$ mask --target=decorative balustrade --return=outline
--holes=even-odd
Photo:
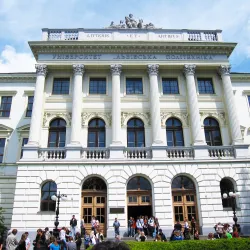
[[[124,153],[125,158],[130,159],[146,159],[151,158],[152,154],[151,152],[151,148],[142,147],[138,147],[132,148],[132,147],[130,148],[125,148]]]
[[[183,159],[193,159],[194,157],[194,153],[193,148],[183,147],[167,147],[166,151],[167,157],[168,158],[172,160],[173,159],[178,159],[176,160]]]
[[[78,40],[79,33],[78,30],[49,30],[48,33],[48,40],[67,40],[71,41],[74,40]]]
[[[105,148],[84,148],[82,151],[81,158],[86,159],[105,159],[109,158],[109,149]]]
[[[61,160],[66,158],[66,149],[64,148],[40,148],[38,154],[39,154],[39,158],[41,158],[45,160]]]
[[[235,156],[235,151],[233,146],[209,146],[208,149],[209,157],[212,158],[218,159],[223,158],[234,158]]]

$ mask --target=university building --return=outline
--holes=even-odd
[[[163,231],[169,235],[176,220],[195,217],[200,234],[211,232],[216,222],[233,223],[232,203],[236,201],[236,213],[244,234],[250,234],[250,203],[249,199],[250,185],[249,153],[250,135],[250,73],[230,73],[229,58],[237,43],[223,41],[221,30],[179,30],[155,28],[153,24],[144,25],[134,20],[116,25],[112,22],[108,28],[98,29],[42,29],[42,41],[30,41],[29,45],[37,61],[36,73],[0,73],[0,204],[5,210],[5,222],[8,227],[35,233],[37,228],[54,227],[56,202],[50,198],[54,193],[67,194],[67,200],[60,201],[59,227],[68,226],[73,213],[79,221],[85,215],[86,228],[90,228],[91,215],[96,216],[107,237],[114,237],[113,220],[118,217],[122,234],[126,233],[128,217],[141,215],[156,216]],[[239,193],[241,197],[224,198],[222,194]]]

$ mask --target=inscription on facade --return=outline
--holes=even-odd
[[[211,54],[155,54],[39,54],[38,59],[40,61],[111,61],[109,60],[116,61],[141,61],[145,60],[150,61],[227,61],[227,55]]]

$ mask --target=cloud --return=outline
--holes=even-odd
[[[17,53],[14,47],[8,45],[7,44],[2,52],[1,51],[0,58],[0,73],[22,72],[34,72],[35,70],[35,62],[36,62],[34,58],[31,54],[27,53]]]

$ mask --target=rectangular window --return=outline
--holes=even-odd
[[[70,78],[55,78],[53,83],[53,87],[52,94],[57,95],[65,95],[69,94],[69,90]]]
[[[144,203],[149,203],[150,201],[150,197],[148,196],[141,196],[141,202]]]
[[[0,117],[9,117],[10,115],[11,106],[12,102],[12,96],[2,96],[1,99],[0,115]]]
[[[92,205],[92,197],[84,197],[84,203],[87,204],[91,203]]]
[[[3,161],[4,152],[5,144],[5,138],[0,138],[0,163],[4,162]]]
[[[250,95],[247,96],[248,100],[249,108],[250,106]]]
[[[28,143],[28,138],[23,138],[22,141],[22,147]],[[23,149],[21,149],[21,153],[20,160],[23,156]]]
[[[137,201],[137,196],[129,196],[129,203],[136,203]]]
[[[33,102],[34,100],[34,96],[28,96],[28,103],[26,113],[26,117],[31,117],[32,113]]]
[[[198,88],[199,94],[214,94],[214,92],[213,83],[211,78],[205,78],[201,79],[198,79]]]
[[[89,87],[89,94],[106,94],[106,78],[90,78]]]
[[[162,84],[163,94],[179,94],[178,81],[177,79],[173,78],[163,78],[162,80]]]
[[[126,94],[143,94],[143,87],[142,78],[127,78],[126,81]]]

